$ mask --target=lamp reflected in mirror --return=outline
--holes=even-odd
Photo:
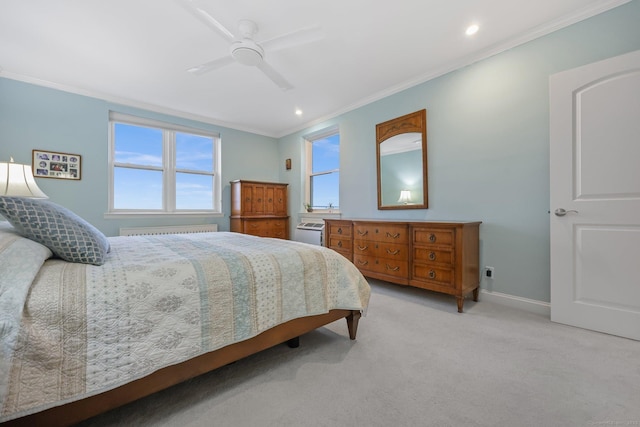
[[[412,203],[411,194],[410,190],[401,190],[400,195],[400,196],[397,202],[403,204],[408,204]]]

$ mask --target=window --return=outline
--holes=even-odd
[[[220,151],[220,140],[218,135],[175,125],[111,112],[110,117],[110,194],[109,211],[116,213],[168,213],[221,212]]]
[[[339,187],[340,137],[337,126],[304,137],[306,141],[307,169],[307,181],[306,179],[307,192],[306,203],[308,203],[315,209],[339,210]]]

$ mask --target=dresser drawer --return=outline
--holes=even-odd
[[[327,234],[330,236],[342,236],[349,239],[352,235],[352,223],[342,223],[338,222],[338,223],[332,221],[330,222],[328,221],[329,225],[328,226]]]
[[[273,221],[269,221],[268,225],[270,229],[269,237],[273,237],[277,238],[286,239],[287,237],[287,225],[286,221],[278,220]]]
[[[352,244],[352,239],[340,236],[330,235],[326,243],[326,247],[339,251],[347,251],[351,252]]]
[[[353,264],[366,276],[367,271],[383,274],[400,278],[404,278],[408,277],[408,262],[400,260],[393,260],[362,255],[355,253],[354,254]]]
[[[451,249],[432,247],[423,247],[413,246],[413,261],[417,263],[428,264],[438,264],[450,266],[454,265],[454,253]]]
[[[398,244],[365,240],[354,240],[354,254],[357,254],[365,256],[371,256],[379,258],[383,258],[400,261],[408,261],[408,245],[404,244]]]
[[[284,239],[287,239],[288,235],[288,221],[281,219],[244,219],[243,224],[242,233],[262,237],[272,237]]]
[[[268,226],[275,230],[275,229],[280,230],[286,230],[288,225],[288,221],[280,219],[271,219],[267,221]]]
[[[243,226],[243,233],[252,235],[257,236],[264,236],[268,230],[268,225],[267,221],[263,220],[245,220]]]
[[[433,283],[442,286],[454,288],[455,286],[455,277],[454,270],[450,268],[443,268],[432,265],[427,265],[414,263],[413,266],[412,279]]]
[[[413,244],[418,245],[430,245],[449,246],[453,246],[455,241],[455,229],[449,229],[427,228],[413,227]]]
[[[376,223],[362,223],[354,222],[354,239],[367,240],[400,244],[405,244],[409,242],[408,235],[408,227],[403,225],[399,225]]]

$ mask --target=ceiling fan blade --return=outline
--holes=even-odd
[[[256,66],[263,72],[263,73],[279,87],[283,90],[288,90],[293,89],[293,86],[280,74],[267,63],[263,61]]]
[[[319,40],[324,38],[324,33],[319,25],[316,25],[304,28],[279,36],[266,40],[260,42],[260,45],[266,50],[271,51],[275,51],[297,46]]]
[[[224,26],[214,18],[209,13],[199,6],[198,7],[199,0],[177,0],[179,4],[183,6],[187,11],[218,33],[226,39],[231,41],[235,39],[235,36]]]
[[[213,70],[217,69],[235,62],[231,56],[228,56],[220,58],[202,64],[191,68],[186,71],[196,75],[200,75]]]

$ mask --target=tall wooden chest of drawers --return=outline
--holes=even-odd
[[[231,181],[231,208],[230,231],[264,237],[273,237],[285,239],[289,239],[289,218],[287,214],[287,184],[241,180]]]
[[[427,289],[456,296],[459,313],[463,311],[464,297],[471,292],[477,302],[479,286],[479,222],[442,222],[347,220],[336,220],[326,219],[325,224],[325,245],[341,253],[351,260],[365,276],[379,279],[394,283]]]

